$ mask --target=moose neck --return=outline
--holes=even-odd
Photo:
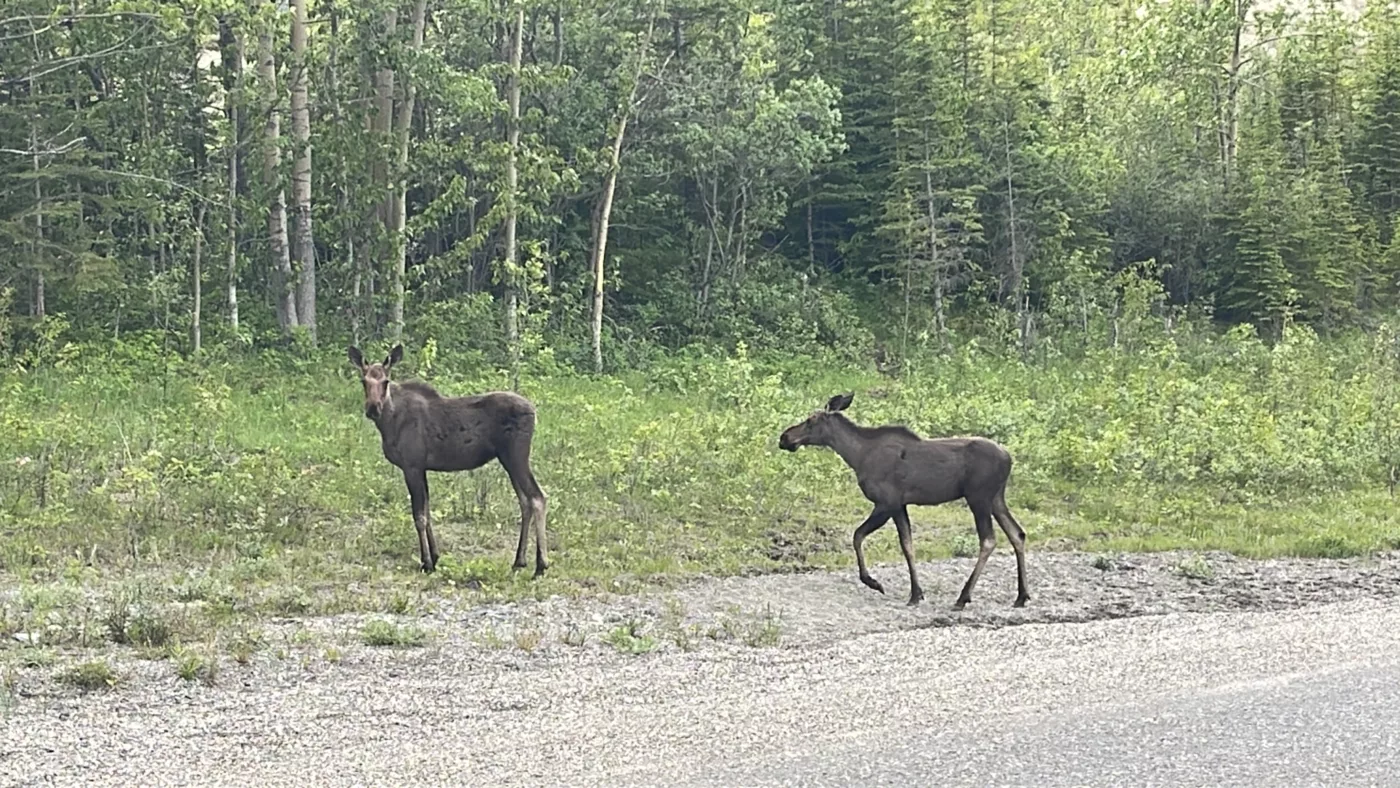
[[[382,434],[386,434],[395,430],[398,413],[397,406],[399,387],[398,383],[390,382],[388,394],[381,405],[379,417],[373,420]]]
[[[826,444],[831,448],[854,470],[859,472],[861,464],[867,452],[868,444],[859,427],[842,415],[841,417],[831,420],[831,425],[829,438]]]

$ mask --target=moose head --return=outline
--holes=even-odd
[[[834,420],[846,418],[839,414],[851,405],[854,396],[854,392],[833,396],[823,409],[815,411],[805,420],[789,427],[780,435],[779,446],[783,450],[795,452],[799,446],[810,444],[824,445],[828,443],[831,426]]]
[[[365,399],[364,408],[367,418],[377,420],[390,403],[390,383],[389,374],[392,367],[403,358],[403,348],[401,344],[396,344],[382,363],[366,364],[361,351],[355,346],[348,347],[348,358],[360,370]]]

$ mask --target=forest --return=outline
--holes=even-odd
[[[311,344],[449,337],[507,365],[547,350],[573,369],[616,372],[643,364],[649,353],[700,343],[754,345],[896,356],[955,345],[970,333],[1033,347],[1119,310],[1125,276],[1152,283],[1155,314],[1251,324],[1272,341],[1293,321],[1329,333],[1373,325],[1395,308],[1400,264],[1400,15],[1393,1],[1358,7],[1322,1],[1271,6],[1246,0],[1046,4],[1028,0],[845,2],[826,0],[666,0],[430,3],[48,2],[18,0],[0,21],[0,164],[6,354],[33,353],[47,331],[89,340],[159,334],[162,347],[193,355],[210,345],[264,347],[301,335]]]
[[[344,349],[353,342],[375,359],[402,340],[406,370],[452,394],[516,388],[539,405],[538,476],[549,497],[559,585],[849,562],[849,529],[867,513],[849,472],[829,453],[778,453],[777,434],[840,391],[855,391],[854,420],[905,423],[924,435],[981,434],[1005,443],[1017,460],[1008,496],[1037,549],[1224,549],[1251,554],[1356,555],[1400,545],[1393,497],[1400,469],[1400,3],[1231,0],[615,0],[400,0],[252,2],[245,0],[10,0],[0,18],[0,572],[33,578],[158,566],[214,572],[212,583],[266,579],[282,604],[305,588],[411,566],[412,530],[402,481],[382,457]],[[445,578],[504,587],[515,502],[497,467],[434,482]],[[925,552],[967,553],[965,511],[950,506],[924,512]],[[892,539],[871,541],[877,559],[894,557]]]

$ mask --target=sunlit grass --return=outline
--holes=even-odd
[[[380,454],[378,433],[361,413],[360,389],[347,365],[327,359],[288,367],[267,360],[180,366],[149,373],[129,360],[93,358],[72,367],[0,379],[0,577],[24,593],[0,600],[0,628],[23,632],[53,611],[65,611],[55,645],[101,640],[102,604],[86,597],[116,594],[139,580],[149,603],[197,602],[186,637],[202,637],[260,617],[391,610],[400,598],[482,600],[637,589],[700,574],[723,575],[851,564],[850,532],[870,512],[849,471],[829,450],[778,451],[776,435],[839,391],[855,391],[851,416],[862,423],[905,422],[926,435],[982,433],[1005,443],[1017,458],[1008,497],[1035,551],[1081,548],[1099,551],[1218,549],[1251,556],[1344,557],[1400,547],[1400,518],[1382,479],[1387,469],[1374,405],[1386,382],[1359,372],[1365,354],[1306,342],[1273,350],[1238,340],[1193,357],[1174,347],[1035,364],[976,354],[915,364],[903,380],[808,361],[761,364],[740,356],[672,364],[617,378],[527,375],[521,388],[540,408],[533,463],[550,500],[551,571],[541,580],[509,571],[520,515],[501,468],[430,477],[435,528],[444,551],[441,572],[421,576],[403,477]],[[914,510],[918,555],[932,558],[964,553],[973,525],[964,505]],[[439,358],[433,381],[450,396],[503,387],[506,377],[492,370],[457,369]],[[874,561],[900,560],[892,531],[867,542]]]

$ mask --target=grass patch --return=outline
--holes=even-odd
[[[1211,563],[1202,556],[1192,555],[1181,560],[1174,568],[1177,574],[1190,580],[1205,581],[1214,577],[1215,571]]]
[[[510,642],[500,634],[496,628],[489,626],[483,628],[474,634],[472,639],[480,646],[489,650],[499,650],[507,648]]]
[[[109,639],[115,643],[129,645],[144,649],[159,649],[170,645],[177,637],[178,623],[170,617],[164,616],[156,611],[137,607],[128,602],[118,599],[104,621]]]
[[[29,648],[21,650],[17,660],[22,667],[32,669],[49,667],[57,663],[57,656],[54,651],[44,648]]]
[[[7,666],[0,676],[0,717],[7,716],[19,701],[19,678],[18,673],[14,668]]]
[[[57,674],[57,681],[86,692],[111,690],[121,682],[121,675],[105,660],[98,659],[77,664]]]
[[[527,653],[533,653],[540,647],[543,637],[541,632],[536,629],[524,628],[515,630],[513,638],[517,648]]]
[[[177,676],[187,682],[197,681],[208,686],[213,686],[217,681],[220,669],[217,656],[192,649],[182,648],[177,650],[173,656]]]
[[[367,645],[375,647],[409,648],[422,646],[426,642],[427,636],[425,632],[417,627],[400,625],[381,619],[376,619],[365,624],[361,632],[361,639]]]
[[[0,586],[21,591],[0,602],[0,635],[34,634],[34,646],[92,646],[107,640],[153,650],[213,632],[234,662],[245,662],[264,647],[236,635],[264,618],[355,612],[409,617],[437,598],[457,603],[660,588],[680,578],[851,566],[850,532],[869,512],[850,471],[830,450],[778,451],[775,436],[840,390],[857,392],[849,414],[861,424],[903,422],[925,435],[983,434],[1003,442],[1016,459],[1007,501],[1029,534],[1030,551],[1077,548],[1102,554],[1177,549],[1271,556],[1347,557],[1400,546],[1400,513],[1385,485],[1400,453],[1392,402],[1400,384],[1358,341],[1322,342],[1301,331],[1273,349],[1237,332],[1225,337],[1029,362],[968,346],[947,357],[912,359],[900,379],[813,359],[679,358],[617,377],[524,376],[521,387],[542,413],[533,454],[536,475],[550,497],[551,570],[539,581],[511,569],[520,512],[507,478],[494,464],[473,473],[432,475],[434,527],[445,552],[431,577],[417,572],[416,543],[403,476],[382,458],[378,434],[362,415],[360,388],[338,351],[291,364],[274,356],[164,367],[108,349],[77,357],[65,368],[0,373],[7,404],[0,421]],[[976,556],[978,544],[965,506],[914,508],[917,557]],[[448,395],[501,388],[500,372],[443,358],[432,381]],[[892,527],[865,542],[872,562],[901,562]]]
[[[234,661],[241,665],[248,665],[255,654],[267,648],[267,643],[263,631],[253,628],[245,628],[232,634],[227,647],[229,654]]]
[[[1120,567],[1120,560],[1117,556],[1105,553],[1100,553],[1095,555],[1091,561],[1091,566],[1096,569],[1102,572],[1106,572],[1117,571]]]
[[[655,649],[658,644],[656,639],[652,636],[643,632],[643,625],[635,620],[631,620],[609,631],[603,640],[621,653],[636,655],[648,653]]]
[[[770,610],[766,610],[762,618],[749,624],[743,635],[743,642],[750,647],[759,648],[777,647],[781,643],[782,633],[781,619]]]

